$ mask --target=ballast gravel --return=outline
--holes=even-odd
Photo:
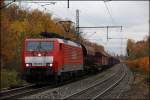
[[[73,94],[87,88],[88,87],[93,85],[94,84],[98,83],[98,82],[103,80],[109,77],[113,74],[117,72],[118,70],[119,72],[119,69],[120,65],[115,65],[117,66],[114,66],[109,69],[98,74],[85,79],[81,80],[65,85],[55,88],[47,90],[43,92],[39,93],[24,97],[20,98],[17,99],[61,99]]]

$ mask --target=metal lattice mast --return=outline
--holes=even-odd
[[[23,0],[18,1],[19,3],[19,8],[21,8],[21,1]]]
[[[80,33],[79,35],[79,10],[77,8],[76,13],[76,32],[79,38]]]

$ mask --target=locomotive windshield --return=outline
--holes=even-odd
[[[53,49],[53,42],[51,41],[28,41],[27,44],[26,50],[29,51],[48,51]]]

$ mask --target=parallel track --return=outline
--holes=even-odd
[[[122,81],[121,80],[126,76],[126,72],[124,67],[123,70],[124,71],[120,71],[112,75],[106,79],[87,88],[73,94],[65,97],[61,99],[90,99],[94,100],[98,98],[102,95],[105,95],[108,91],[112,91],[110,90]],[[119,76],[121,75],[121,77],[117,77]],[[114,79],[115,81],[113,84]],[[107,86],[108,84],[108,88]]]
[[[34,85],[30,85],[23,87],[21,87],[19,88],[6,91],[1,91],[0,94],[0,99],[10,99],[15,98],[13,99],[20,97],[31,94],[35,94],[39,92],[51,89],[62,85],[70,83],[76,81],[76,80],[70,80],[72,81],[68,80],[70,81],[63,82],[59,84],[55,84],[53,83],[48,86],[35,87],[37,86],[33,84]],[[94,87],[99,85],[100,84],[104,83],[111,79],[117,75],[117,73],[112,74],[110,77],[109,77],[96,84],[93,85],[77,93],[75,93],[71,95],[64,98],[60,98],[63,99],[68,99],[76,95],[80,95],[78,94],[83,93],[87,91],[88,90],[89,90]],[[109,89],[108,89],[103,93],[101,93],[101,95],[103,94],[109,90],[117,84],[122,80],[123,76],[122,76],[120,80],[118,80],[115,84],[111,85]],[[77,79],[78,80],[79,80],[89,77],[89,74],[88,76],[86,75],[83,77],[81,77]],[[95,98],[97,97],[93,98],[93,99],[97,99]],[[100,95],[96,96],[99,97]]]
[[[125,97],[123,97],[124,91],[128,91],[126,90],[130,89],[130,85],[132,82],[133,77],[132,76],[132,72],[126,67],[125,66],[126,72],[126,74],[124,78],[115,86],[110,89],[110,92],[109,90],[105,93],[99,97],[97,98],[104,99],[111,99],[109,98],[114,99],[121,99]]]
[[[30,89],[36,85],[32,84],[30,85],[28,85],[17,88],[3,91],[0,92],[0,99],[4,99],[15,96],[16,95],[20,95],[18,94],[23,93],[21,92],[29,89]]]
[[[28,94],[35,94],[39,92],[54,88],[60,86],[71,83],[72,82],[79,80],[84,79],[91,76],[92,75],[84,75],[84,76],[76,78],[76,79],[69,80],[67,81],[61,82],[57,84],[55,83],[57,82],[51,82],[50,84],[43,86],[45,85],[38,87],[38,86],[34,84],[28,85],[22,87],[9,90],[1,91],[0,94],[0,99],[10,99],[14,98],[14,99],[18,97],[21,97]]]
[[[126,75],[126,73],[124,73],[120,79],[115,82],[115,83],[111,85],[102,92],[91,99],[94,100],[100,98],[100,96],[105,95],[108,91],[112,91],[110,90],[112,89],[116,86],[123,80]]]
[[[57,84],[55,82],[49,83],[51,84],[42,85],[36,86],[38,85],[30,85],[25,87],[17,88],[13,90],[3,91],[5,92],[0,92],[0,98],[1,100],[8,99],[15,99],[19,97],[20,99],[20,97],[24,97],[24,96],[38,93],[44,91],[51,89],[52,89],[61,85],[67,84],[67,82],[69,83],[69,81],[67,81],[65,82],[64,82]]]

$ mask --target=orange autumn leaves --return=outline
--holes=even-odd
[[[149,38],[147,35],[144,40],[135,42],[134,40],[130,39],[129,38],[127,44],[127,48],[128,58],[131,59],[136,59],[142,57],[149,56]]]
[[[92,43],[80,36],[78,37],[76,33],[75,27],[73,24],[65,25],[64,25],[57,23],[62,20],[60,19],[52,18],[52,15],[49,13],[45,13],[41,11],[37,10],[27,10],[21,9],[17,6],[15,5],[11,5],[2,9],[1,10],[1,15],[0,13],[1,21],[1,28],[0,26],[1,34],[1,53],[0,51],[1,59],[1,67],[6,68],[13,68],[14,70],[15,65],[17,68],[21,68],[21,52],[23,45],[23,40],[26,38],[41,38],[40,34],[38,33],[45,32],[53,32],[65,37],[73,40],[77,40],[78,39],[81,43],[93,46],[94,47],[99,50],[104,50],[103,46],[100,46],[96,44]],[[64,28],[64,26],[66,26],[70,27],[70,28],[69,32],[66,32]]]
[[[12,66],[14,65],[19,66],[16,64],[20,64],[21,60],[21,49],[23,44],[23,40],[26,38],[40,37],[41,36],[37,33],[46,32],[55,32],[61,34],[59,35],[63,35],[66,34],[66,33],[62,26],[58,24],[56,24],[57,20],[52,19],[51,15],[47,13],[44,13],[38,10],[29,11],[18,8],[19,7],[15,5],[11,5],[11,6],[1,9],[1,15],[0,13],[1,23],[1,28],[0,26],[1,34],[1,53],[0,51],[1,59],[1,67],[9,67],[9,66],[13,68]],[[71,31],[67,34],[70,34],[69,36],[72,38],[76,38],[76,36],[74,33],[74,31]]]
[[[147,72],[149,72],[150,71],[149,64],[150,57],[142,57],[144,58],[140,58],[135,60],[130,61],[132,60],[126,62],[129,66],[130,68],[134,68],[135,67],[142,71]]]
[[[138,67],[145,71],[149,71],[149,62],[150,58],[149,60],[150,57],[146,57],[138,59],[137,60],[137,64],[140,66]]]
[[[142,71],[146,72],[150,71],[149,68],[149,59],[150,61],[149,56],[149,41],[150,39],[147,35],[144,40],[135,42],[134,40],[129,39],[127,45],[128,59],[126,63],[128,64],[130,68],[133,68],[138,69]]]

